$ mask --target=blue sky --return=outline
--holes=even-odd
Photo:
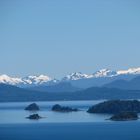
[[[7,74],[15,76],[24,76],[32,74],[46,74],[50,76],[58,78],[72,72],[79,71],[86,73],[92,73],[103,68],[108,68],[116,70],[119,69],[126,69],[130,67],[140,67],[140,7],[140,0],[65,0],[1,0],[0,4],[0,74]]]

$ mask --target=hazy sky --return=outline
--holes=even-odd
[[[15,76],[24,76],[32,74],[46,74],[50,76],[58,78],[72,72],[79,71],[86,73],[92,73],[99,69],[105,68],[109,68],[114,70],[119,69],[126,69],[129,67],[140,67],[140,0],[0,0],[0,74],[7,74]]]

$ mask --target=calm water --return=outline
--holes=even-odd
[[[110,115],[89,114],[86,112],[89,106],[98,103],[102,101],[67,101],[63,102],[37,102],[41,109],[39,112],[34,112],[24,111],[25,107],[31,103],[0,103],[0,140],[47,140],[45,139],[52,140],[107,140],[140,140],[140,121],[121,122],[117,122],[107,121]],[[81,111],[77,112],[67,113],[59,113],[51,111],[51,107],[57,103],[61,105],[75,107],[80,109]],[[25,118],[33,113],[39,113],[44,118],[37,121],[32,121]]]
[[[5,123],[54,123],[68,122],[66,123],[73,122],[103,122],[107,120],[110,116],[106,114],[102,115],[96,114],[90,114],[86,112],[90,106],[91,106],[100,102],[102,101],[64,101],[62,102],[37,102],[37,103],[40,107],[41,110],[36,112],[33,112],[25,111],[24,108],[31,103],[27,102],[23,103],[0,103],[0,124]],[[74,107],[80,109],[80,111],[78,112],[63,113],[59,112],[55,112],[51,111],[52,106],[56,104],[59,104],[63,106],[67,106]],[[32,114],[35,113],[41,114],[39,115],[43,117],[45,117],[37,121],[36,120],[32,120],[26,119],[26,117]]]
[[[4,124],[0,125],[0,140],[140,140],[140,123],[138,122],[119,122],[115,123],[113,122],[109,123],[103,122],[101,123],[93,122],[91,123],[46,123],[40,124],[42,123],[36,124]]]

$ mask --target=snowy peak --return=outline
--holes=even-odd
[[[93,77],[97,77],[95,78],[102,77],[111,77],[116,75],[117,73],[118,72],[107,69],[103,69],[101,70],[100,70],[93,74]]]
[[[124,74],[126,75],[127,74],[140,74],[140,67],[136,68],[131,68],[127,70],[121,70],[117,71],[118,76],[119,75]]]
[[[74,72],[76,73],[72,73],[63,78],[62,81],[67,81],[74,80],[78,80],[87,78],[91,78],[93,76],[91,75],[83,74],[80,72]]]
[[[101,70],[100,70],[91,75],[85,74],[80,73],[82,72],[78,72],[72,73],[68,75],[62,79],[63,81],[78,80],[83,79],[94,78],[105,77],[109,77],[113,76],[117,74],[117,72],[109,70],[110,69],[103,69]]]
[[[91,75],[80,73],[82,72],[78,72],[72,73],[63,78],[62,81],[65,81],[78,80],[82,79],[95,78],[108,77],[112,77],[122,75],[126,74],[124,75],[135,74],[133,75],[138,74],[140,74],[140,68],[131,68],[127,70],[113,71],[109,69],[102,69],[96,72]]]
[[[45,75],[35,76],[30,76],[23,78],[17,78],[11,77],[7,75],[0,75],[0,83],[14,85],[20,86],[20,85],[24,86],[22,85],[37,85],[41,84],[46,83],[52,80],[51,78]]]
[[[34,85],[38,84],[42,84],[52,80],[51,78],[45,75],[41,75],[37,76],[29,76],[22,79],[25,83],[30,84],[34,84]]]
[[[9,77],[10,76],[3,74],[5,75],[0,75],[0,83],[6,84],[4,83],[8,84],[13,85],[15,85],[19,83],[22,83],[22,79],[21,78],[17,78]]]
[[[11,77],[7,75],[3,74],[5,75],[0,75],[0,83],[6,84],[15,85],[19,87],[33,86],[44,85],[51,85],[56,84],[61,82],[70,81],[74,81],[82,79],[99,78],[119,76],[122,75],[139,75],[140,73],[140,67],[136,68],[131,68],[127,70],[124,70],[114,71],[107,69],[103,69],[96,72],[90,75],[91,74],[84,74],[80,72],[78,72],[72,73],[66,76],[59,81],[60,80],[50,78],[49,76],[45,75],[40,75],[36,76],[36,75],[24,77],[24,78]]]
[[[93,77],[97,77],[95,78],[102,77],[111,77],[121,75],[125,75],[134,74],[132,75],[140,74],[140,67],[138,68],[131,68],[127,70],[125,70],[113,71],[108,69],[104,69],[100,70],[93,74]]]

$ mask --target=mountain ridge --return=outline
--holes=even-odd
[[[0,84],[0,102],[22,102],[41,101],[60,101],[81,100],[95,100],[118,99],[139,99],[140,97],[140,90],[124,90],[112,88],[100,87],[94,87],[79,91],[73,92],[58,92],[60,93],[54,92],[55,93],[43,92],[35,91],[24,89],[14,86],[2,84]]]
[[[116,80],[110,83],[104,85],[103,87],[112,88],[124,89],[124,90],[128,89],[126,90],[140,90],[140,76],[138,76],[133,79],[128,81],[124,80]]]
[[[92,74],[84,74],[80,72],[78,72],[72,73],[64,77],[60,80],[56,79],[54,79],[46,75],[36,75],[24,77],[11,77],[5,74],[4,75],[0,75],[0,83],[12,85],[15,85],[19,87],[30,87],[42,85],[52,85],[57,84],[63,82],[71,82],[72,85],[75,86],[79,84],[80,86],[80,82],[85,80],[86,81],[91,81],[90,85],[94,86],[98,86],[97,81],[92,83],[92,81],[96,81],[97,80],[101,81],[103,79],[105,81],[104,79],[115,79],[116,81],[117,77],[120,79],[124,77],[126,77],[123,79],[129,79],[129,77],[130,77],[134,78],[135,76],[140,75],[140,67],[137,68],[130,68],[127,70],[122,70],[114,71],[107,69],[102,69]],[[100,85],[99,86],[103,86],[101,85],[106,84],[112,81],[110,80]],[[84,88],[88,88],[88,84],[87,86]],[[74,85],[76,84],[74,83],[78,83],[78,84]],[[77,88],[81,88],[81,85],[80,87]]]

